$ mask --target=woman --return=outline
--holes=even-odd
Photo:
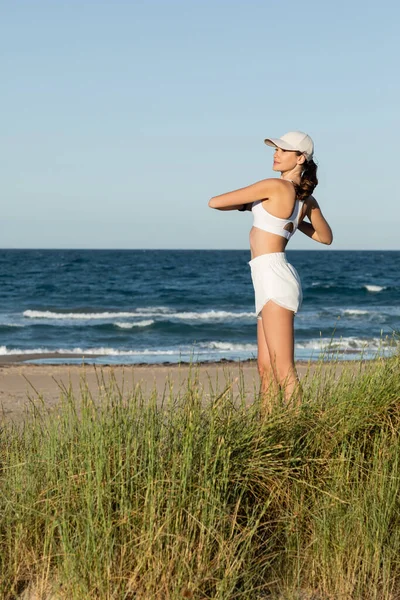
[[[318,242],[330,245],[333,239],[331,228],[325,219],[315,198],[311,195],[317,184],[317,165],[313,162],[314,143],[306,133],[296,131],[288,133],[278,139],[266,139],[265,144],[275,147],[273,170],[281,173],[280,178],[269,178],[243,188],[211,198],[208,206],[220,210],[252,210],[254,219],[250,235],[251,257],[250,265],[255,294],[257,321],[258,363],[264,412],[268,412],[270,395],[281,389],[287,402],[291,399],[300,400],[300,385],[294,362],[294,316],[302,303],[302,296],[300,279],[294,267],[287,262],[285,251],[288,241],[297,229]]]

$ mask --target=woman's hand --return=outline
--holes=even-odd
[[[324,217],[317,201],[312,195],[307,199],[306,204],[307,208],[305,216],[309,219],[310,222],[303,221],[299,224],[298,229],[315,241],[328,245],[332,244],[333,238],[332,230]]]

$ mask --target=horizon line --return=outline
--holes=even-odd
[[[43,251],[129,251],[186,251],[191,252],[195,251],[204,252],[221,252],[246,251],[250,252],[250,248],[138,248],[127,248],[109,247],[105,248],[93,247],[35,247],[0,247],[0,251],[22,251],[26,250]],[[342,248],[332,248],[319,247],[315,248],[306,248],[302,249],[296,248],[285,249],[285,252],[313,252],[317,251],[332,252],[399,252],[400,249],[387,249],[374,248],[370,249],[354,248],[350,249]]]

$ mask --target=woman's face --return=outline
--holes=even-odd
[[[297,153],[297,151],[289,151],[276,147],[274,155],[273,164],[273,171],[285,172],[294,170],[297,165],[301,165],[304,161],[304,156]]]

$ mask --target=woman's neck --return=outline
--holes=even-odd
[[[301,178],[301,173],[297,172],[297,170],[295,169],[291,169],[293,170],[281,172],[281,174],[280,178],[286,180],[290,181],[298,185],[300,184]]]

